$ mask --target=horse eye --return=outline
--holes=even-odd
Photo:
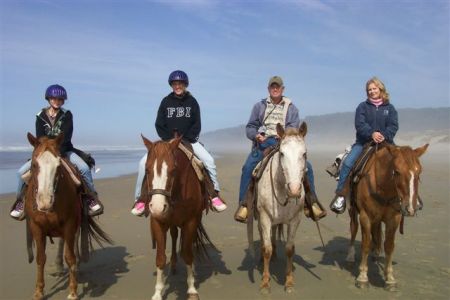
[[[306,158],[306,153],[304,153],[303,156],[303,158],[307,159]]]

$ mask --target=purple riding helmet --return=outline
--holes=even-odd
[[[46,89],[45,95],[45,99],[48,100],[51,98],[56,98],[66,100],[67,98],[67,93],[64,87],[60,85],[55,84],[50,86]]]
[[[169,76],[168,82],[170,86],[171,85],[173,81],[181,81],[185,83],[186,87],[189,85],[189,81],[188,76],[185,72],[180,70],[175,70],[177,71],[173,71]]]

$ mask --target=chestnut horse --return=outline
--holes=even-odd
[[[361,260],[359,268],[359,274],[356,280],[357,287],[364,287],[368,285],[368,271],[367,260],[371,246],[376,256],[380,255],[382,238],[381,222],[385,223],[385,239],[384,243],[385,261],[384,273],[386,289],[392,289],[397,285],[393,273],[392,262],[394,247],[395,234],[404,216],[413,216],[418,208],[418,191],[419,179],[422,169],[419,158],[427,149],[428,144],[413,150],[410,146],[395,146],[383,142],[368,161],[363,170],[359,180],[352,189],[352,199],[349,211],[350,219],[351,238],[347,261],[355,262],[355,254],[354,243],[358,227],[357,217],[359,213],[359,221],[361,225],[362,238],[361,249]]]
[[[285,246],[287,258],[286,265],[286,274],[285,289],[287,293],[292,292],[294,283],[293,274],[293,258],[295,250],[295,237],[301,218],[301,214],[304,206],[305,192],[303,182],[306,170],[306,146],[304,138],[307,131],[307,125],[303,122],[299,128],[289,128],[285,130],[280,124],[277,124],[277,133],[280,138],[279,147],[279,151],[271,157],[257,185],[257,201],[256,206],[258,214],[258,227],[261,239],[263,261],[264,265],[263,269],[262,280],[260,287],[262,293],[270,293],[270,277],[269,266],[272,254],[274,250],[276,225],[288,224],[286,246]],[[249,236],[249,246],[252,253],[253,251],[253,229],[248,230]]]
[[[59,237],[64,240],[64,250],[65,260],[69,268],[69,292],[68,299],[77,299],[77,280],[76,275],[77,269],[75,252],[77,232],[80,228],[83,219],[81,198],[79,189],[66,169],[61,166],[61,157],[59,149],[64,138],[62,133],[54,139],[46,137],[36,138],[29,132],[27,136],[30,143],[34,148],[31,160],[31,176],[25,194],[25,208],[27,228],[36,246],[37,278],[33,299],[44,299],[44,267],[46,260],[45,250],[47,237]],[[110,239],[100,228],[91,217],[87,216],[87,232],[88,240],[94,238],[101,246],[101,241],[111,243]],[[34,259],[31,247],[31,240],[29,240],[29,263]]]
[[[171,269],[174,274],[176,263],[176,240],[178,236],[178,226],[181,230],[181,250],[180,254],[187,266],[188,299],[199,299],[194,280],[193,265],[194,254],[207,255],[206,248],[207,243],[214,247],[205,231],[201,221],[203,211],[209,206],[203,185],[199,180],[188,158],[178,147],[182,137],[177,137],[169,142],[159,141],[153,143],[142,135],[145,146],[148,150],[146,165],[146,173],[142,187],[143,195],[149,203],[150,219],[150,227],[153,243],[157,247],[156,258],[157,276],[155,290],[152,300],[162,299],[161,292],[164,286],[163,272],[166,262],[166,236],[169,229],[172,237]]]

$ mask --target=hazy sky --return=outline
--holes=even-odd
[[[141,143],[140,132],[155,139],[154,123],[160,100],[171,91],[167,79],[170,72],[181,68],[190,76],[190,90],[201,104],[203,132],[246,123],[254,103],[267,95],[267,81],[272,74],[282,76],[286,84],[285,94],[298,106],[301,116],[347,111],[353,111],[358,103],[365,99],[365,81],[375,75],[384,81],[391,95],[392,103],[398,107],[434,107],[449,106],[449,1],[430,0],[388,1],[384,0],[276,1],[214,1],[202,0],[180,1],[120,1],[92,0],[86,1],[38,0],[32,1],[0,0],[0,70],[1,146],[26,144],[26,131],[34,132],[35,114],[46,104],[43,95],[47,85],[58,83],[67,88],[69,99],[64,106],[74,113],[75,130],[73,141],[79,145],[135,145]]]

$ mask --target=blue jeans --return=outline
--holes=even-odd
[[[277,140],[274,138],[268,138],[267,140],[260,144],[252,150],[242,168],[241,180],[240,181],[239,200],[239,204],[242,205],[245,198],[246,193],[251,180],[252,173],[257,164],[263,159],[263,153],[264,149],[277,144]],[[308,180],[310,184],[311,191],[315,194],[315,190],[313,169],[311,164],[307,160],[307,174]]]
[[[88,187],[91,192],[95,193],[96,191],[94,185],[92,176],[91,171],[86,163],[75,153],[70,151],[65,154],[69,159],[72,164],[76,165]],[[22,176],[25,173],[31,168],[31,160],[29,160],[19,169],[17,173],[18,183],[16,194],[18,196],[21,190],[24,183]]]
[[[340,194],[341,193],[344,186],[346,180],[353,166],[358,158],[362,152],[363,148],[363,145],[356,143],[354,144],[353,144],[352,148],[348,155],[344,160],[342,163],[341,172],[340,170],[338,185],[337,183],[336,193]]]
[[[219,192],[220,188],[217,177],[217,173],[216,166],[214,160],[212,156],[204,147],[201,143],[197,142],[192,144],[192,146],[194,153],[203,163],[210,176],[212,182],[214,186],[215,191]],[[135,201],[139,199],[141,195],[141,190],[145,173],[145,168],[147,157],[146,153],[141,159],[139,163],[138,170],[138,174],[136,182],[135,191]]]

